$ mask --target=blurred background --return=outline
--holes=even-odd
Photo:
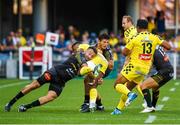
[[[31,70],[33,72],[32,76],[38,76],[48,67],[62,62],[67,59],[72,52],[71,47],[72,43],[77,41],[83,43],[91,44],[96,44],[98,35],[105,32],[110,35],[110,45],[113,52],[115,63],[115,68],[108,78],[115,78],[119,70],[121,70],[125,57],[122,56],[121,51],[125,45],[122,26],[121,25],[121,20],[123,15],[131,15],[135,25],[138,18],[143,18],[148,20],[148,28],[149,32],[157,33],[169,42],[173,49],[167,52],[174,67],[175,72],[174,79],[179,78],[180,76],[180,35],[179,31],[180,15],[180,0],[101,0],[86,0],[88,1],[80,0],[0,0],[0,78],[29,78]],[[58,45],[46,45],[47,31],[58,35]],[[44,51],[47,50],[47,54],[43,56]],[[30,63],[33,62],[33,70]]]

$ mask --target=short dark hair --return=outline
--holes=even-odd
[[[76,45],[81,43],[77,41],[73,43],[72,44],[72,48]]]
[[[147,29],[148,27],[148,21],[144,19],[138,19],[137,22],[137,27],[141,29]]]
[[[106,40],[110,39],[109,35],[106,33],[102,33],[104,34],[99,35],[98,39],[101,41],[101,40],[106,39],[108,39]]]
[[[96,55],[98,53],[96,47],[91,46],[87,49],[92,49]]]

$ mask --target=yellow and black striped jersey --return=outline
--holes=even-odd
[[[138,65],[141,69],[142,67],[145,73],[149,72],[150,66],[151,68],[153,56],[157,45],[158,45],[162,44],[163,40],[158,37],[158,36],[148,32],[142,32],[140,33],[139,33],[135,36],[131,38],[126,46],[127,49],[131,50],[130,58],[130,62],[133,64]]]
[[[124,34],[124,38],[126,45],[128,43],[130,38],[131,38],[137,34],[137,30],[136,27],[133,26],[131,27],[126,30],[125,30]]]

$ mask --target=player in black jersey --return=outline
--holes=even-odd
[[[112,70],[114,65],[113,56],[111,50],[111,48],[109,46],[109,35],[105,33],[100,35],[99,35],[98,39],[98,43],[95,45],[98,50],[98,52],[102,54],[106,59],[108,62],[108,67],[106,71],[104,76],[102,77],[104,78],[108,76]],[[86,76],[84,80],[84,89],[85,91],[84,102],[81,106],[80,108],[80,112],[89,112],[89,103],[90,97],[89,93],[91,86],[89,83],[91,83],[92,80],[87,76]],[[96,100],[96,109],[102,111],[104,110],[104,107],[101,102],[101,98],[99,94],[98,95],[98,96]]]
[[[84,53],[78,52],[69,57],[64,63],[54,66],[48,70],[43,73],[37,80],[35,80],[30,84],[25,86],[15,97],[10,100],[10,102],[5,105],[5,111],[10,111],[10,110],[14,103],[22,97],[27,94],[33,90],[38,88],[45,84],[46,83],[50,83],[48,92],[46,96],[41,97],[37,100],[32,102],[32,103],[24,105],[21,105],[19,108],[19,112],[23,112],[30,108],[42,105],[54,100],[55,99],[60,95],[64,87],[66,82],[72,79],[76,76],[78,75],[79,71],[84,63],[86,63],[86,61],[90,60],[97,55],[97,51],[96,48],[92,47],[89,47]]]
[[[163,86],[165,84],[170,80],[173,78],[173,67],[170,62],[168,58],[168,57],[164,51],[162,47],[158,47],[155,52],[154,55],[154,60],[153,64],[155,68],[157,71],[157,73],[156,73],[144,81],[140,86],[144,95],[144,98],[147,104],[147,107],[140,113],[146,113],[155,111],[156,104],[159,97],[159,88]],[[151,96],[149,90],[150,89],[152,89],[152,102],[151,100]]]

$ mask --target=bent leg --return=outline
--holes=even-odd
[[[127,85],[123,85],[127,82],[129,81],[121,74],[119,74],[115,82],[115,85],[114,86],[116,91],[123,94],[128,95],[128,93],[131,91],[125,86]]]

